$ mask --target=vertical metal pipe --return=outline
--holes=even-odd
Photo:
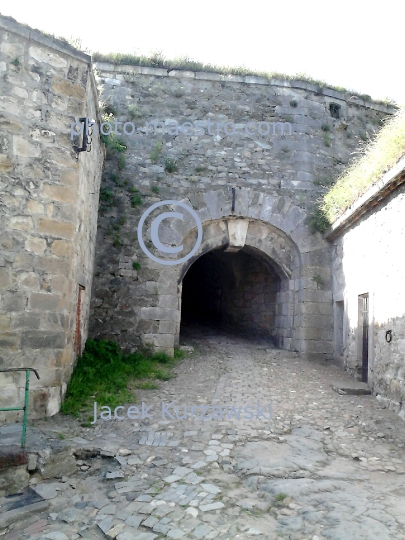
[[[25,395],[24,402],[24,406],[23,411],[24,409],[23,422],[22,436],[21,443],[21,447],[25,449],[26,435],[27,418],[28,412],[29,388],[30,370],[27,370],[26,373]]]
[[[233,186],[232,191],[232,214],[235,210],[235,206],[236,194],[236,190]]]

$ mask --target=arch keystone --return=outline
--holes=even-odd
[[[245,246],[248,228],[249,224],[249,220],[239,219],[234,220],[229,220],[227,223],[228,227],[229,247],[224,251],[231,252],[237,252]]]

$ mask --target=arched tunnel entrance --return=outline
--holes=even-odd
[[[242,249],[235,252],[222,248],[213,250],[203,255],[192,264],[183,279],[181,313],[181,333],[195,324],[224,329],[231,332],[270,338],[277,342],[277,331],[278,321],[283,311],[280,301],[280,293],[284,288],[282,279],[270,259],[255,248],[246,246]]]

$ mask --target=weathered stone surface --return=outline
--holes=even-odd
[[[405,472],[403,453],[405,424],[393,411],[382,408],[380,402],[371,396],[340,396],[329,387],[338,372],[332,363],[304,360],[295,353],[276,349],[264,340],[254,340],[217,332],[207,335],[202,332],[193,338],[195,350],[193,357],[183,359],[175,378],[168,381],[160,391],[147,392],[148,402],[155,411],[166,397],[182,395],[189,412],[192,403],[205,404],[212,410],[216,405],[225,409],[232,404],[243,407],[240,417],[224,415],[222,421],[162,419],[157,415],[150,424],[127,421],[99,423],[90,431],[63,416],[48,419],[46,423],[51,433],[62,432],[76,445],[76,456],[91,465],[92,473],[88,474],[80,470],[72,477],[38,485],[49,496],[52,509],[39,509],[31,526],[17,516],[10,531],[17,537],[60,538],[61,530],[69,539],[78,540],[80,536],[133,539],[148,538],[148,534],[170,538],[233,538],[237,536],[297,537],[314,538],[322,531],[323,537],[350,538],[354,529],[356,539],[367,540],[377,533],[382,538],[401,538],[403,525],[403,476]],[[111,450],[110,454],[121,457],[129,452],[137,461],[136,469],[126,468],[127,482],[106,482],[102,471],[117,460],[99,460],[98,444],[88,440],[93,436]],[[258,400],[263,405],[272,402],[273,418],[256,417]],[[0,522],[19,498],[2,500]],[[218,462],[213,465],[204,461],[208,449],[217,452]],[[196,469],[201,480],[198,484],[188,484],[186,479]],[[254,417],[247,419],[243,410],[248,404],[253,407]],[[165,483],[165,478],[175,473],[178,482]],[[349,374],[339,376],[343,385],[350,382]],[[174,447],[159,444],[174,440]],[[140,442],[143,438],[150,443],[148,448]],[[4,437],[14,431],[7,429]]]
[[[356,134],[362,129],[355,113],[356,107],[342,95],[342,118],[330,130],[334,148],[325,146],[322,125],[335,123],[317,87],[300,81],[274,81],[253,77],[230,77],[219,74],[168,72],[145,67],[136,73],[129,67],[130,75],[122,77],[123,67],[103,64],[104,70],[100,75],[103,99],[122,97],[117,113],[129,119],[128,96],[144,89],[143,74],[156,76],[149,88],[154,101],[157,128],[146,135],[142,122],[149,121],[149,110],[146,105],[137,103],[138,114],[144,113],[136,140],[128,137],[127,157],[135,167],[139,156],[144,156],[144,162],[138,169],[140,176],[133,181],[134,187],[145,196],[145,207],[157,201],[147,190],[157,186],[162,197],[181,201],[195,209],[203,222],[203,243],[192,262],[204,253],[230,245],[229,254],[235,241],[232,223],[236,216],[251,219],[245,241],[239,239],[235,248],[245,246],[253,256],[263,257],[281,277],[282,284],[273,283],[274,291],[260,290],[261,278],[252,279],[244,292],[227,309],[230,313],[221,313],[221,322],[227,327],[260,332],[265,328],[279,346],[307,354],[329,355],[333,329],[328,322],[322,328],[323,342],[329,343],[325,351],[311,351],[307,342],[315,340],[314,324],[292,317],[299,310],[299,294],[305,285],[295,281],[307,266],[317,266],[325,274],[330,264],[327,244],[320,235],[311,235],[307,223],[312,199],[320,194],[320,179],[327,169],[333,175],[340,171],[356,144],[353,139],[344,138],[337,124],[344,120]],[[140,283],[133,288],[132,306],[136,331],[129,337],[127,325],[118,317],[113,318],[108,314],[114,305],[95,293],[91,336],[113,335],[122,346],[130,339],[134,347],[140,342],[171,354],[179,339],[182,294],[188,294],[178,288],[189,264],[167,268],[151,262],[135,244],[128,253],[141,264],[138,278],[157,281],[147,292]],[[156,136],[173,124],[181,109],[185,120],[189,114],[189,101],[192,95],[199,95],[194,107],[201,112],[206,105],[210,110],[210,125],[204,114],[200,122],[201,132],[186,135],[167,133],[155,160],[150,160],[150,154],[156,145]],[[160,228],[161,240],[169,245],[184,245],[184,252],[191,250],[195,241],[195,223],[187,211],[183,220],[167,220]],[[100,243],[97,254],[99,291],[109,289],[109,278],[103,269],[111,247]],[[119,189],[117,195],[130,218],[119,233],[127,238],[142,212],[132,208]],[[246,281],[235,264],[231,263],[221,277],[221,282],[232,283],[238,294],[240,284]],[[325,281],[321,293],[304,300],[331,304],[331,280]],[[171,173],[165,171],[164,152],[175,161],[182,155],[181,167]],[[114,294],[118,296],[130,286],[131,276],[119,268],[122,283]],[[216,121],[233,123],[237,135],[230,137]],[[109,178],[112,168],[107,164],[104,182],[105,189],[116,190]],[[99,215],[99,226],[106,231],[110,217]],[[254,120],[246,103],[255,100],[257,107]],[[222,306],[231,295],[222,284],[221,290]],[[288,118],[292,130],[280,138]],[[269,307],[266,313],[263,305],[255,306],[261,297]],[[238,151],[230,150],[229,143],[237,140]],[[262,122],[271,117],[270,131]],[[145,229],[145,240],[150,242],[149,230]],[[160,281],[167,285],[164,293],[160,288]],[[144,324],[149,321],[157,321],[159,325]],[[182,208],[174,205],[173,210],[183,212]],[[207,100],[206,84],[211,92]],[[111,270],[117,264],[109,262]],[[298,107],[290,106],[293,99]]]
[[[0,496],[11,495],[20,492],[28,486],[29,478],[29,474],[27,470],[26,465],[22,466],[17,466],[6,468],[0,471]]]
[[[59,484],[54,482],[55,483],[44,484],[46,483],[37,485],[33,488],[40,496],[46,500],[49,500],[55,498],[59,492],[56,490],[60,489],[60,485]]]
[[[14,333],[1,332],[2,368],[15,364],[15,357],[25,358],[23,365],[30,367],[30,361],[35,362],[39,350],[64,350],[67,369],[56,375],[51,354],[43,354],[41,369],[47,372],[47,377],[41,377],[45,391],[36,390],[35,402],[41,393],[41,407],[29,407],[30,417],[39,417],[43,414],[55,414],[60,408],[62,385],[67,383],[76,355],[73,344],[76,325],[79,271],[86,276],[88,288],[82,295],[79,328],[81,343],[76,338],[76,347],[83,348],[87,336],[88,320],[98,208],[97,195],[99,191],[103,153],[97,133],[92,138],[92,151],[79,161],[72,147],[76,141],[69,140],[69,126],[72,119],[85,114],[98,119],[98,102],[93,75],[88,72],[89,57],[65,44],[7,18],[0,17],[2,30],[0,40],[1,60],[8,76],[0,82],[0,94],[7,97],[7,103],[3,100],[1,105],[0,138],[0,184],[3,203],[8,209],[1,225],[2,236],[0,244],[0,317],[12,312]],[[20,317],[25,314],[37,317],[38,324],[32,324],[28,332]],[[13,421],[21,413],[8,412],[7,421]],[[54,323],[61,315],[66,319],[63,325]],[[63,276],[66,281],[61,290],[58,276]],[[0,397],[3,393],[3,382],[0,374]],[[53,314],[55,319],[47,318],[43,314]]]
[[[57,442],[53,442],[51,446],[40,451],[39,454],[37,468],[43,479],[52,478],[63,475],[68,476],[76,472],[76,461],[72,453],[72,448],[68,445]]]
[[[27,452],[20,447],[21,446],[0,446],[0,471],[7,469],[11,467],[17,467],[28,463],[28,456]]]
[[[0,514],[0,527],[5,528],[16,523],[22,522],[24,520],[28,518],[32,515],[36,516],[36,515],[47,510],[49,506],[49,502],[44,500],[45,501],[38,502],[10,510]]]
[[[43,367],[47,374],[33,393],[31,415],[56,414],[74,361],[82,351],[90,327],[90,337],[109,337],[132,351],[144,345],[172,355],[180,340],[180,322],[184,323],[191,304],[198,305],[187,286],[199,290],[199,317],[209,306],[208,319],[227,328],[272,339],[277,346],[316,360],[337,356],[336,320],[335,299],[346,294],[359,297],[357,277],[345,285],[344,270],[335,268],[333,283],[330,271],[330,247],[320,234],[311,235],[308,223],[314,201],[322,191],[325,172],[333,178],[340,174],[365,130],[373,134],[383,116],[393,113],[393,109],[308,83],[251,77],[103,64],[98,76],[101,96],[97,96],[94,76],[88,73],[88,56],[3,16],[1,47],[2,95],[0,131],[3,152],[0,163],[2,199],[7,209],[0,249],[0,317],[5,316],[0,342],[3,365],[12,365],[20,354],[36,360],[40,350],[62,351],[64,368],[54,369],[52,353],[45,357]],[[203,224],[203,242],[191,260],[179,265],[161,265],[147,257],[134,239],[134,231],[145,208],[163,199],[183,202],[197,212]],[[97,133],[92,136],[92,151],[77,155],[72,147],[81,137],[69,137],[69,122],[85,114],[99,122],[98,97],[106,102],[113,100],[117,118],[134,121],[134,136],[122,135],[127,146],[124,164],[109,147],[99,207],[98,197],[104,152]],[[391,320],[381,307],[380,322],[375,324],[377,355],[385,365],[375,370],[374,387],[400,410],[404,391],[400,372],[392,373],[387,365],[383,321]],[[183,245],[189,253],[196,242],[197,231],[193,216],[184,210],[184,220],[162,223],[158,233],[167,246]],[[404,331],[399,299],[394,331],[399,340],[393,344],[395,370],[401,370]],[[353,371],[359,370],[358,337],[346,336],[345,363]],[[337,249],[367,244],[351,230]],[[347,328],[356,328],[356,302],[351,300]],[[158,256],[160,251],[152,247],[149,221],[143,231],[147,245]],[[225,450],[213,450],[207,462],[227,457]],[[153,115],[161,116],[153,132],[149,99],[153,99]],[[332,99],[339,102],[339,119],[331,112]],[[387,229],[374,221],[367,235],[373,237],[373,228]],[[38,313],[38,323],[20,317]],[[386,247],[379,247],[380,260],[387,256]],[[203,118],[195,131],[191,118]],[[121,178],[122,168],[130,181]],[[96,242],[97,215],[100,227]],[[173,129],[173,120],[183,127]],[[12,60],[18,58],[23,70]],[[175,203],[170,210],[180,211]],[[92,265],[97,254],[95,273]]]

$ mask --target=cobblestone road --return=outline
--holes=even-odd
[[[58,416],[42,424],[65,434],[76,448],[101,449],[101,456],[90,459],[84,450],[77,463],[79,471],[71,477],[36,484],[35,489],[51,503],[48,510],[9,527],[3,540],[30,539],[67,540],[105,538],[123,540],[182,539],[245,539],[252,538],[279,539],[382,540],[405,539],[405,466],[404,445],[405,423],[371,396],[338,395],[330,386],[336,379],[349,379],[333,365],[303,361],[295,354],[273,349],[267,344],[212,333],[188,341],[197,351],[176,366],[177,377],[162,384],[159,390],[140,391],[136,405],[144,403],[151,417],[137,420],[125,418],[125,409],[118,412],[124,419],[98,420],[95,429],[80,428],[73,420]],[[162,420],[162,402],[169,409]],[[204,410],[205,405],[205,420],[198,417]]]

